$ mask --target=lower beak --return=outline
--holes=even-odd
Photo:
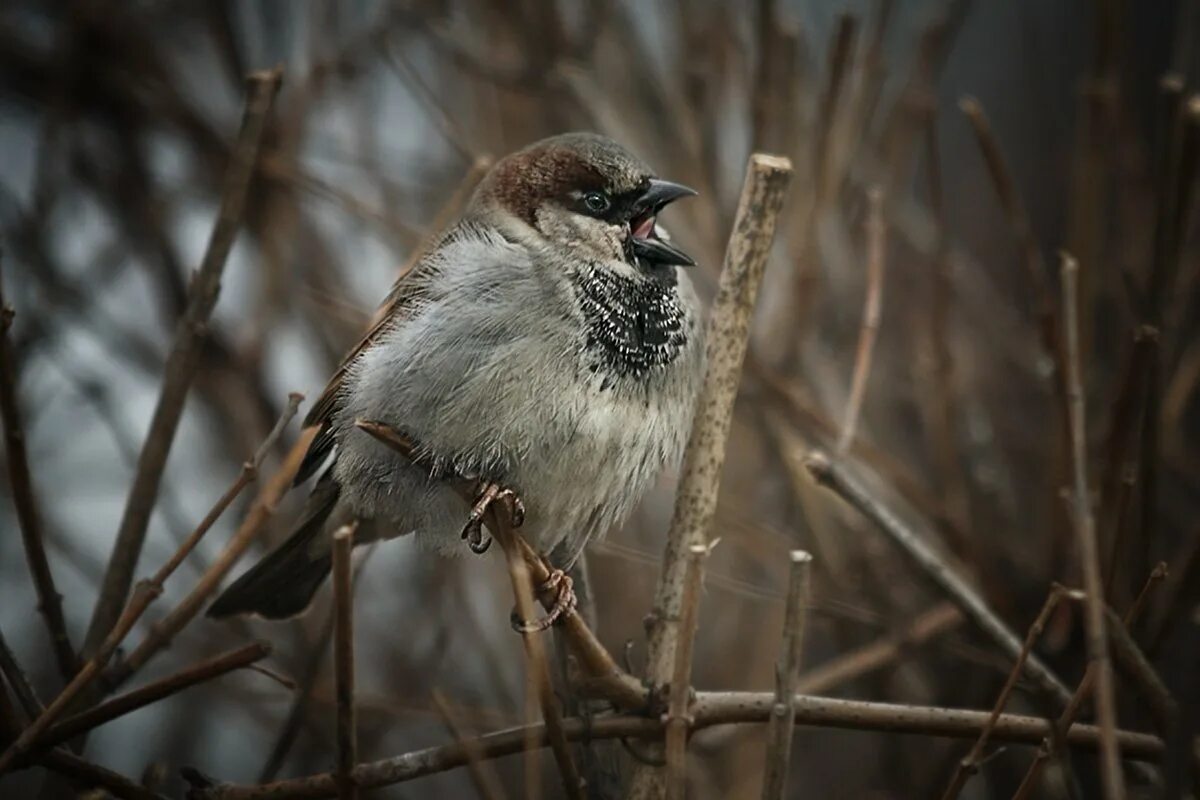
[[[653,264],[684,266],[695,266],[696,262],[687,254],[670,244],[660,239],[654,238],[641,238],[633,237],[631,241],[632,252],[640,259]]]
[[[660,179],[650,179],[646,189],[636,202],[634,209],[634,219],[640,217],[649,219],[651,227],[648,235],[641,237],[634,235],[629,239],[632,253],[641,260],[650,264],[682,266],[694,266],[696,262],[688,255],[671,244],[660,239],[653,233],[653,217],[664,207],[679,198],[698,195],[696,191],[684,185]]]

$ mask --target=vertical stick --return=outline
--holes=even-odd
[[[352,588],[352,551],[357,522],[342,526],[333,536],[333,580],[335,611],[335,628],[334,645],[335,649],[336,741],[337,748],[336,777],[340,800],[357,800],[358,792],[353,776],[353,770],[357,762],[357,751],[354,688],[353,595]]]
[[[885,227],[882,205],[883,197],[881,188],[874,187],[867,192],[869,201],[866,293],[849,397],[846,408],[842,431],[837,446],[838,456],[845,455],[853,442],[870,372],[875,343],[880,322],[884,271]]]
[[[1061,266],[1066,343],[1067,391],[1071,438],[1074,484],[1074,518],[1086,598],[1085,619],[1088,658],[1096,671],[1096,707],[1101,736],[1102,783],[1106,800],[1117,800],[1124,797],[1124,782],[1116,735],[1116,710],[1115,691],[1104,612],[1104,597],[1099,553],[1087,479],[1086,450],[1086,410],[1080,360],[1078,321],[1078,263],[1064,251]]]
[[[689,712],[691,667],[695,628],[698,617],[699,596],[704,572],[704,561],[710,551],[707,545],[695,544],[689,548],[687,560],[680,619],[681,637],[676,652],[669,689],[668,712],[665,727],[666,779],[666,796],[668,800],[684,800],[686,791],[686,749],[691,720]]]
[[[50,635],[59,672],[64,681],[70,681],[79,666],[69,639],[61,601],[45,551],[41,513],[28,461],[16,390],[17,382],[15,360],[8,338],[8,333],[14,314],[7,304],[0,286],[0,418],[3,424],[5,451],[13,501],[27,561],[38,601],[38,607]]]
[[[755,153],[750,159],[716,297],[710,315],[706,340],[707,371],[696,407],[691,435],[685,453],[681,476],[650,621],[646,678],[658,687],[669,680],[681,634],[680,622],[689,547],[705,544],[717,501],[717,493],[742,365],[747,347],[752,313],[774,235],[776,222],[791,175],[791,163],[785,158]],[[659,796],[659,769],[640,764],[631,783],[630,799]]]
[[[791,747],[794,729],[796,688],[798,683],[801,653],[811,581],[810,570],[812,556],[805,551],[795,550],[790,553],[791,567],[786,605],[782,648],[776,670],[775,702],[768,727],[764,784],[762,796],[763,800],[783,800],[787,787]]]

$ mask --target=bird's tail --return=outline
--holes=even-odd
[[[309,499],[301,520],[288,539],[242,575],[221,594],[208,609],[207,616],[217,618],[252,613],[273,620],[285,619],[299,614],[305,610],[331,569],[330,549],[314,545],[314,540],[323,533],[339,494],[337,483],[329,477],[319,482]]]

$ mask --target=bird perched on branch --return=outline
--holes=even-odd
[[[297,528],[284,543],[235,581],[208,610],[211,617],[253,612],[274,620],[302,612],[331,569],[331,532],[352,519],[374,520],[373,535],[387,538],[412,533],[441,552],[461,549],[463,540],[478,553],[491,541],[479,525],[489,502],[505,498],[527,541],[558,568],[569,568],[589,540],[622,521],[664,466],[678,462],[685,444],[703,368],[699,304],[687,275],[675,268],[695,263],[667,240],[655,219],[664,206],[695,191],[656,177],[646,165],[613,141],[595,134],[574,133],[545,139],[503,159],[483,178],[462,219],[445,231],[388,295],[380,320],[344,361],[305,422],[320,427],[296,479],[301,482],[323,469]],[[374,423],[388,426],[413,441],[413,458],[389,449],[362,429]],[[478,501],[472,507],[452,483],[470,481]]]

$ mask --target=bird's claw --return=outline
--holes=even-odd
[[[555,600],[553,605],[546,615],[535,620],[522,620],[514,609],[511,616],[512,627],[519,633],[535,633],[547,630],[566,614],[577,606],[577,598],[573,589],[573,581],[562,569],[550,569],[547,579],[535,590],[538,595],[549,592],[554,592]]]
[[[483,521],[491,505],[498,501],[504,504],[513,528],[520,527],[524,521],[525,507],[519,496],[512,490],[500,486],[494,483],[484,483],[479,492],[477,498],[470,511],[468,520],[463,529],[461,538],[467,542],[470,549],[478,555],[487,551],[491,544],[492,538],[483,531]]]

